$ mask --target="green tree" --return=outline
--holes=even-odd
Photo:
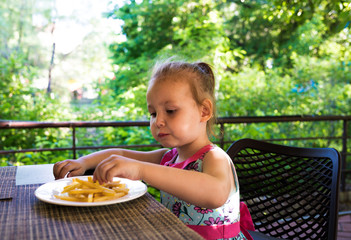
[[[110,81],[111,88],[118,94],[130,88],[136,87],[140,84],[145,84],[150,68],[154,63],[155,59],[174,55],[176,53],[181,56],[190,59],[199,59],[210,54],[215,49],[218,42],[222,41],[223,32],[221,32],[220,22],[217,11],[214,7],[216,5],[211,1],[196,1],[163,0],[161,1],[142,1],[139,5],[136,1],[132,1],[122,7],[116,7],[108,16],[113,18],[117,18],[123,20],[123,33],[126,37],[126,41],[112,44],[110,48],[113,53],[113,62],[116,67],[116,78]]]
[[[317,55],[320,43],[340,32],[347,24],[350,19],[350,13],[351,7],[348,1],[327,1],[323,0],[315,1],[277,1],[273,0],[269,1],[237,1],[233,0],[219,4],[220,8],[225,12],[225,27],[230,43],[231,48],[235,48],[239,47],[245,50],[251,61],[247,62],[257,61],[263,68],[266,64],[266,60],[270,58],[274,60],[274,65],[290,68],[292,63],[291,58],[292,53],[297,51],[301,54],[310,54]],[[242,64],[248,61],[243,60]]]
[[[43,120],[52,121],[59,119],[64,111],[58,100],[46,94],[45,90],[38,89],[33,86],[33,82],[38,76],[38,72],[42,63],[38,57],[40,54],[35,28],[33,21],[35,13],[40,10],[41,16],[45,17],[48,9],[44,8],[35,7],[31,1],[19,0],[13,1],[0,1],[0,46],[0,120],[32,120],[39,121]],[[0,131],[0,146],[2,150],[17,148],[37,148],[58,145],[57,138],[63,134],[48,130],[31,131],[27,129],[22,129],[17,131],[11,130],[4,130]],[[38,161],[33,159],[31,154],[19,154],[15,157],[1,157],[0,165],[13,165],[16,161],[33,163],[42,162],[44,158],[42,154]]]

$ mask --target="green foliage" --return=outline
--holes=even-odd
[[[174,55],[174,53],[186,58],[195,60],[207,56],[215,49],[217,42],[221,42],[221,21],[218,22],[218,13],[212,10],[215,4],[210,1],[184,1],[164,0],[162,1],[144,1],[138,5],[134,0],[120,8],[116,7],[108,16],[114,18],[121,19],[124,23],[122,27],[123,33],[126,37],[126,41],[113,44],[110,47],[113,54],[113,61],[117,70],[115,74],[117,77],[109,82],[109,87],[119,94],[131,88],[136,87],[141,84],[146,84],[149,71],[156,59]]]
[[[36,89],[31,86],[32,79],[36,76],[35,68],[27,64],[27,60],[21,51],[16,49],[8,56],[0,56],[0,80],[0,87],[1,91],[0,96],[0,119],[9,120],[23,120],[30,121],[34,120],[38,121],[43,120],[55,120],[60,114],[60,106],[57,101],[48,97],[45,92]],[[32,131],[27,129],[21,129],[19,130],[4,130],[0,131],[0,136],[1,148],[5,150],[15,148],[19,149],[24,148],[32,148],[43,147],[40,143],[55,144],[57,140],[56,135],[51,133],[50,129],[46,130],[40,129],[36,131]],[[25,162],[34,162],[37,160],[29,161],[28,155],[13,156],[8,161],[9,165],[21,158]],[[45,138],[46,143],[41,140]]]
[[[205,0],[196,2],[184,1],[161,1],[143,1],[139,4],[133,1],[120,8],[116,7],[108,16],[124,20],[123,31],[127,41],[114,43],[111,47],[116,68],[115,79],[108,83],[119,97],[121,92],[130,91],[136,87],[146,84],[148,71],[154,58],[179,55],[189,60],[204,60],[212,63],[216,71],[218,84],[218,116],[250,116],[302,114],[314,115],[329,114],[345,114],[349,112],[350,54],[350,33],[349,28],[344,28],[349,20],[350,5],[342,1],[297,2],[285,1],[241,1],[214,2]],[[133,101],[138,101],[145,96],[135,94]],[[104,106],[109,103],[102,101]]]
[[[54,121],[57,119],[65,119],[67,112],[59,102],[59,100],[48,94],[44,91],[38,89],[33,86],[33,82],[38,76],[38,72],[39,68],[32,59],[31,50],[33,50],[30,40],[34,41],[32,37],[34,27],[32,24],[33,4],[26,1],[2,1],[0,4],[0,24],[2,25],[0,33],[0,104],[0,120],[7,120],[38,121]],[[52,129],[42,129],[36,130],[22,129],[16,130],[0,130],[0,147],[4,150],[48,147],[64,145],[65,141],[59,141],[59,134],[55,133]],[[34,154],[22,153],[4,157],[1,155],[1,165],[31,164],[47,162],[49,154],[54,160],[59,154],[46,152]]]
[[[258,1],[227,1],[218,5],[225,13],[225,28],[230,40],[230,47],[235,48],[239,47],[246,50],[248,56],[257,63],[264,67],[267,59],[272,58],[275,65],[283,67],[290,67],[290,57],[293,51],[299,50],[301,54],[318,51],[319,43],[340,32],[350,20],[350,4],[346,1]],[[241,61],[241,65],[245,65],[245,61]]]

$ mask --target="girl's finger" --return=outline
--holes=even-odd
[[[102,183],[102,181],[100,177],[100,169],[97,167],[99,166],[97,166],[93,174],[93,180],[94,182],[97,181],[100,183]]]
[[[108,166],[111,168],[107,169],[106,170],[105,174],[107,182],[111,182],[113,181],[113,177],[117,176],[118,170],[117,166],[113,164],[114,165]]]
[[[104,165],[101,172],[102,176],[101,176],[103,180],[105,183],[110,182],[113,180],[114,175],[113,173],[116,168],[115,164],[113,163],[109,163]]]
[[[110,169],[114,167],[114,163],[112,161],[111,157],[108,158],[104,160],[99,164],[98,165],[96,169],[98,174],[97,175],[98,179],[104,183],[108,182],[107,173]]]
[[[71,177],[78,176],[82,174],[82,170],[83,169],[79,168],[78,169],[71,171],[68,173],[67,177]]]
[[[97,181],[101,184],[105,183],[106,182],[107,182],[105,178],[105,170],[104,170],[106,167],[107,166],[106,163],[101,163],[103,164],[99,164],[96,168],[94,172],[94,175],[93,180],[96,181]]]
[[[57,166],[55,163],[54,168],[54,174],[56,179],[63,178],[66,174],[68,172],[64,173],[64,167],[70,162],[66,161],[64,161],[57,164]],[[55,167],[56,166],[56,169]]]

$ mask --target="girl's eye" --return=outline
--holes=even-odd
[[[151,118],[152,117],[156,117],[156,113],[150,113]]]
[[[167,113],[170,114],[174,113],[176,110],[166,110]]]

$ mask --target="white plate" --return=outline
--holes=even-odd
[[[140,197],[144,195],[147,191],[147,186],[143,182],[139,181],[135,181],[127,179],[121,178],[116,178],[116,177],[112,179],[115,181],[120,180],[121,182],[126,184],[127,188],[129,188],[129,193],[126,195],[120,198],[107,201],[97,202],[79,202],[69,201],[58,199],[53,195],[59,195],[63,190],[63,188],[72,182],[72,178],[66,178],[57,180],[44,184],[37,188],[34,194],[38,199],[43,201],[49,203],[60,205],[71,206],[83,206],[81,207],[107,205],[129,201]],[[87,180],[88,176],[80,176],[78,177],[72,177],[74,178],[78,178],[83,180]]]

